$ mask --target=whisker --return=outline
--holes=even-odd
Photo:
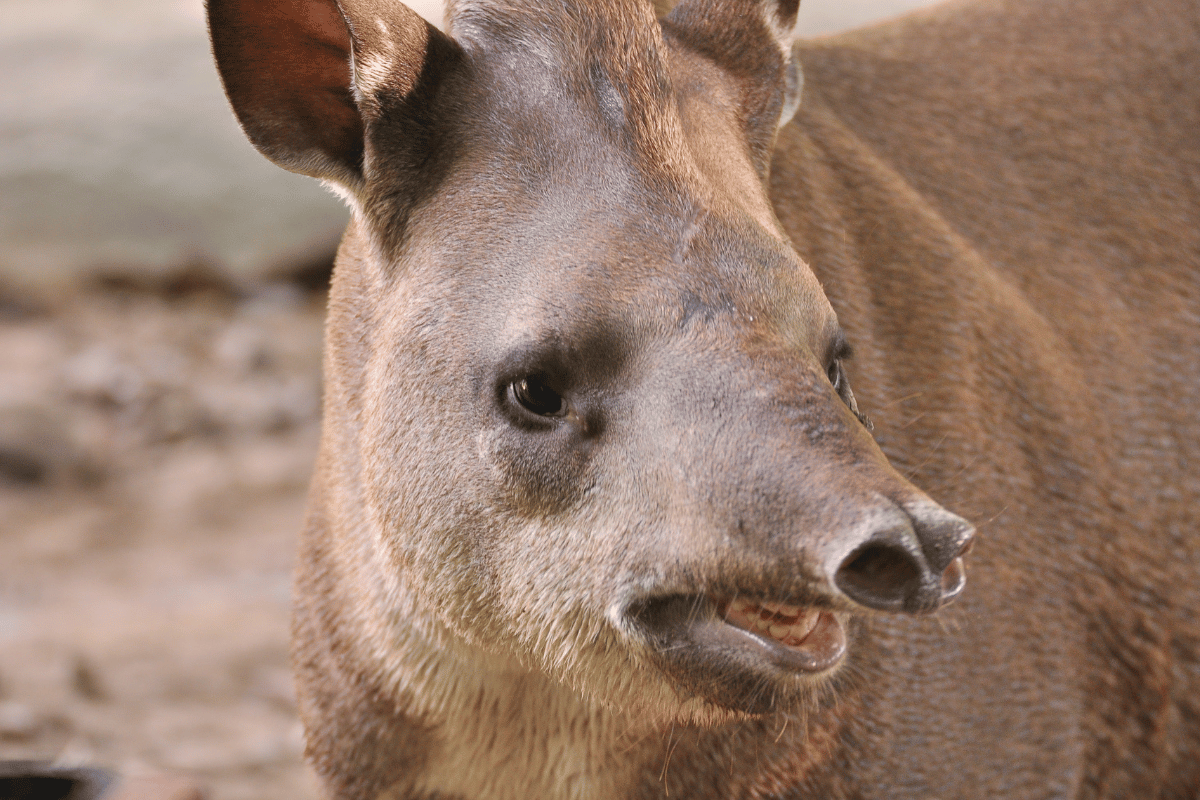
[[[912,399],[922,396],[926,392],[922,391],[918,391],[902,397],[888,402],[878,407],[881,409],[885,409]]]
[[[918,465],[910,471],[906,478],[910,480],[915,477],[920,470],[931,461],[950,434],[946,432],[933,447],[927,457]]]
[[[777,745],[778,744],[787,728],[790,718],[786,716],[784,718],[784,722],[777,736],[774,741]]]
[[[661,774],[660,775],[660,780],[663,784],[665,796],[669,796],[669,785],[667,781],[667,771],[674,751],[678,746],[682,739],[676,741],[672,747],[671,743],[671,739],[669,735],[668,740],[668,747]],[[674,726],[674,721],[671,728],[671,733],[673,736]]]

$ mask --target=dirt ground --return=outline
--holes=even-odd
[[[287,657],[290,570],[317,438],[322,298],[285,284],[239,292],[201,287],[83,290],[37,303],[0,296],[0,759],[39,758],[69,765],[101,765],[132,776],[163,773],[196,777],[214,800],[301,800],[319,795],[303,759]]]

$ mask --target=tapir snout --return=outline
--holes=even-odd
[[[916,613],[932,612],[961,592],[965,580],[959,559],[969,547],[975,530],[961,517],[947,512],[894,470],[866,428],[848,388],[840,358],[821,366],[802,354],[759,351],[766,334],[709,323],[714,332],[700,345],[677,345],[654,361],[662,380],[651,380],[635,403],[654,410],[627,432],[638,459],[662,463],[671,480],[647,489],[647,504],[667,496],[681,507],[680,535],[698,542],[705,538],[704,530],[732,530],[729,560],[747,559],[747,571],[766,575],[782,564],[836,602],[847,600],[870,609]]]
[[[647,632],[667,671],[716,703],[737,708],[755,708],[752,688],[772,674],[820,675],[840,665],[852,636],[853,619],[867,609],[915,614],[932,613],[957,596],[966,584],[962,558],[975,534],[971,524],[944,509],[898,474],[889,464],[855,411],[852,396],[834,386],[846,377],[797,353],[759,352],[754,344],[766,335],[712,322],[697,353],[687,353],[679,342],[658,355],[650,369],[663,377],[648,381],[635,405],[651,409],[635,430],[624,432],[638,462],[659,464],[660,480],[640,484],[646,518],[653,518],[652,506],[669,497],[669,510],[657,538],[675,540],[654,548],[654,564],[673,564],[664,580],[652,582],[630,603],[631,614]],[[684,368],[685,362],[700,363],[703,352],[704,371]],[[722,346],[724,357],[712,356]]]

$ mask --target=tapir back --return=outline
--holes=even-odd
[[[1193,399],[1200,393],[1200,48],[1200,16],[1188,0],[1138,4],[1064,1],[950,4],[883,26],[802,46],[806,91],[796,123],[782,132],[770,182],[778,215],[850,330],[877,437],[890,460],[940,500],[966,513],[981,526],[971,563],[971,590],[950,616],[948,637],[962,646],[946,652],[902,631],[897,637],[920,679],[898,688],[892,706],[926,710],[892,720],[889,767],[871,774],[889,785],[961,787],[947,796],[1192,796],[1200,784],[1200,625],[1200,418]],[[954,746],[933,764],[909,749],[929,723],[932,716]],[[990,719],[1003,743],[975,739],[972,719]],[[1042,765],[1024,779],[1003,770],[1017,758]]]

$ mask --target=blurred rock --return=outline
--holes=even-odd
[[[0,739],[12,741],[26,741],[34,738],[39,734],[42,722],[32,709],[25,705],[15,701],[0,702]]]
[[[268,371],[273,363],[273,357],[267,332],[248,321],[236,320],[216,337],[212,345],[212,353],[215,363],[233,376],[247,377]]]
[[[307,258],[298,258],[280,265],[267,273],[267,279],[273,283],[291,285],[308,292],[323,292],[328,288],[332,273],[337,250],[341,235],[336,236],[323,248],[315,248]]]
[[[98,466],[72,434],[70,416],[63,410],[52,407],[17,407],[0,407],[0,481],[16,485],[37,486],[55,485],[70,482],[93,483],[101,477]]]
[[[110,345],[97,342],[76,355],[64,364],[61,371],[62,378],[69,395],[98,404],[120,408],[130,405],[140,398],[146,390],[146,382],[141,372]]]
[[[0,798],[7,800],[100,800],[112,783],[112,776],[104,770],[88,768],[63,768],[43,761],[0,761]]]
[[[71,685],[76,695],[88,701],[99,702],[109,699],[109,693],[102,681],[95,665],[82,655],[78,655],[73,661],[71,679]]]
[[[133,267],[120,269],[112,267],[97,267],[88,282],[104,291],[154,295],[169,300],[178,300],[198,295],[208,295],[215,299],[228,300],[236,299],[242,293],[235,281],[209,260],[193,260],[182,265],[153,272],[146,272]]]
[[[201,406],[192,392],[185,388],[172,388],[162,389],[146,408],[137,424],[147,443],[172,443],[191,437],[217,434],[222,428],[221,422],[210,415],[209,411]]]
[[[35,485],[46,482],[47,470],[44,463],[36,453],[32,453],[26,448],[18,446],[14,447],[11,443],[0,443],[0,476],[10,483]]]
[[[0,280],[0,323],[21,321],[44,314],[46,310],[40,298],[33,296],[27,291],[23,291],[9,285],[4,281]],[[0,278],[4,277],[0,273]]]
[[[196,386],[196,397],[209,419],[218,421],[222,428],[237,432],[264,433],[280,433],[316,418],[319,409],[318,386],[302,379],[271,380],[267,379],[253,379],[232,383],[214,383]]]
[[[120,780],[112,791],[102,796],[101,800],[206,800],[208,795],[200,784],[191,779],[179,776],[147,776]]]
[[[0,255],[0,273],[18,286],[62,285],[98,267],[162,277],[177,265],[203,259],[240,278],[256,278],[279,265],[300,259],[344,226],[347,215],[341,203],[312,180],[280,170],[257,153],[241,133],[225,99],[210,54],[201,3],[184,0],[6,0],[0,4]]]

